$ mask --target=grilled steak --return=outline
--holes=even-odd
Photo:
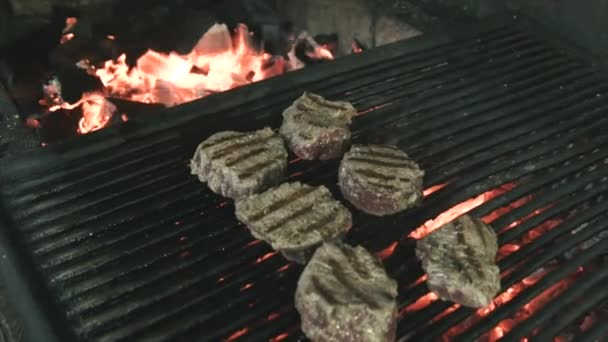
[[[397,283],[387,275],[380,261],[360,246],[354,247],[339,243],[326,243],[319,247],[304,270],[299,280],[295,296],[295,306],[301,317],[301,327],[306,336],[314,341],[394,341],[396,332],[397,306],[396,302],[397,290]]]
[[[326,160],[340,157],[349,148],[351,135],[350,129],[351,119],[356,112],[355,108],[348,102],[336,101],[329,101],[318,95],[306,92],[283,112],[283,122],[280,128],[280,133],[287,143],[288,147],[299,157],[306,160]]]
[[[400,150],[394,147],[383,145],[353,145],[350,151],[345,154],[339,168],[339,186],[344,197],[357,208],[368,214],[379,216],[394,214],[416,205],[422,200],[422,180],[424,173],[413,160]]]
[[[494,264],[498,246],[496,233],[488,226],[479,219],[465,215],[443,226],[417,242],[416,255],[422,262],[422,266],[428,275],[428,287],[441,298],[466,306],[476,308],[488,306],[500,289],[499,268]]]
[[[214,134],[199,145],[190,164],[192,174],[197,175],[201,182],[206,182],[211,190],[216,193],[231,198],[237,198],[262,191],[281,182],[284,176],[284,172],[287,166],[287,151],[280,136],[270,128],[266,128],[253,132],[247,132],[225,131]]]
[[[285,183],[259,194],[253,195],[236,201],[236,215],[238,219],[249,227],[253,236],[270,244],[274,250],[280,251],[287,259],[300,263],[305,263],[310,257],[318,245],[325,241],[341,238],[352,226],[352,215],[342,204],[335,200],[329,190],[323,186],[314,187],[297,182],[292,183]]]

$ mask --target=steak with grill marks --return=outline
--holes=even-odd
[[[357,208],[368,214],[379,216],[394,214],[417,205],[423,197],[423,177],[424,173],[414,161],[405,153],[395,147],[383,145],[353,145],[350,151],[345,154],[341,162],[339,170],[339,186],[344,197]]]
[[[352,117],[356,112],[355,108],[348,102],[340,101],[329,101],[318,95],[306,92],[283,112],[283,121],[280,132],[291,151],[299,157],[306,160],[325,160],[339,158],[350,146],[351,133],[350,128]]]
[[[287,165],[288,153],[280,136],[270,128],[266,128],[253,132],[247,132],[225,131],[214,134],[199,145],[190,164],[192,174],[197,176],[201,182],[206,182],[211,190],[216,193],[231,198],[238,198],[262,191],[281,182]]]
[[[394,341],[396,332],[397,305],[396,301],[397,291],[397,283],[387,275],[381,262],[361,246],[353,247],[339,243],[326,243],[317,249],[298,281],[295,297],[295,306],[301,317],[301,328],[308,338],[314,341]]]
[[[310,186],[297,182],[292,183],[286,183],[263,192],[236,201],[236,215],[238,219],[249,227],[253,236],[270,244],[274,250],[279,251],[288,259],[300,263],[305,263],[313,253],[315,248],[323,242],[342,238],[352,226],[352,216],[348,209],[335,199],[327,188],[323,186]]]
[[[488,306],[501,287],[499,269],[495,263],[498,246],[496,233],[487,225],[479,219],[465,215],[443,226],[417,242],[416,255],[422,262],[422,266],[428,275],[427,283],[431,291],[444,300],[448,300],[469,307],[478,308]]]

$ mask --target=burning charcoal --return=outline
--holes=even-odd
[[[295,296],[295,306],[301,317],[301,327],[306,336],[314,341],[394,341],[396,332],[397,306],[396,302],[397,290],[397,283],[387,275],[381,262],[361,246],[352,247],[342,243],[325,243],[316,251],[300,277]]]
[[[236,215],[238,219],[249,227],[253,236],[267,242],[276,250],[281,252],[287,259],[303,264],[308,260],[318,245],[325,241],[340,239],[352,227],[352,215],[341,203],[334,199],[329,190],[323,186],[315,187],[296,182],[294,183],[285,183],[261,193],[236,201]]]
[[[364,44],[360,42],[357,38],[353,38],[353,40],[351,44],[351,53],[360,53],[368,49]]]
[[[97,93],[83,94],[82,110],[83,114],[79,122],[78,134],[84,134],[98,130],[108,125],[116,113],[116,106],[102,95],[103,94]]]
[[[193,50],[196,54],[201,55],[218,54],[223,53],[232,49],[232,39],[228,27],[224,24],[215,24],[202,36],[196,45]]]
[[[326,160],[340,157],[350,145],[351,132],[349,127],[352,117],[356,112],[355,108],[348,102],[336,101],[329,101],[318,95],[306,92],[283,112],[283,121],[280,132],[290,149],[299,157],[306,160]]]
[[[339,172],[339,186],[345,198],[357,208],[371,215],[381,216],[394,214],[417,205],[422,199],[422,187],[424,171],[403,152],[395,147],[383,145],[355,145],[345,155],[340,165]]]
[[[497,237],[495,232],[479,219],[464,215],[440,228],[421,240],[417,241],[416,255],[422,262],[422,266],[428,275],[428,285],[431,291],[444,300],[448,300],[469,307],[479,308],[488,306],[500,289],[499,268],[494,264],[497,251]]]
[[[52,76],[43,82],[42,88],[44,100],[47,106],[59,105],[59,104],[63,103],[62,93],[62,89],[61,84],[56,76]]]
[[[270,128],[265,128],[254,132],[247,132],[225,131],[214,134],[199,145],[191,162],[191,171],[193,175],[197,175],[201,182],[206,182],[211,190],[226,197],[235,198],[250,195],[277,184],[282,180],[287,164],[287,152],[279,135]]]
[[[317,41],[306,32],[302,32],[295,41],[293,49],[293,56],[294,56],[306,65],[311,65],[316,63],[328,61],[333,59],[333,55],[331,51],[327,48],[318,43]]]

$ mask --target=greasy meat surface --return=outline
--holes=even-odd
[[[266,128],[253,132],[247,132],[225,131],[214,134],[199,145],[191,161],[191,173],[198,176],[200,182],[206,182],[211,190],[216,193],[231,198],[237,198],[262,191],[281,182],[287,165],[287,151],[280,136],[270,128]]]
[[[348,209],[335,199],[327,188],[323,186],[310,186],[297,182],[292,183],[285,183],[259,194],[253,195],[236,201],[236,215],[238,219],[249,227],[253,236],[270,244],[274,250],[280,251],[287,259],[300,263],[305,263],[310,257],[317,246],[323,242],[342,238],[352,226],[352,216]]]
[[[466,306],[476,308],[488,306],[500,289],[499,268],[494,264],[497,251],[497,235],[493,230],[479,219],[465,215],[443,226],[417,242],[416,255],[422,262],[422,266],[428,275],[428,287],[441,298]]]
[[[341,101],[329,101],[318,95],[306,92],[283,112],[283,122],[280,128],[280,133],[287,143],[288,147],[299,157],[306,160],[326,160],[340,157],[350,146],[351,133],[350,128],[351,120],[356,111],[350,103]]]
[[[423,177],[424,173],[414,161],[407,156],[407,154],[395,147],[383,145],[353,145],[349,152],[344,155],[339,168],[339,185],[343,196],[357,208],[362,211],[369,214],[379,216],[394,214],[417,205],[421,201],[423,193]]]
[[[395,337],[397,310],[396,298],[397,294],[397,283],[387,275],[381,262],[362,247],[354,247],[339,242],[335,243],[326,243],[319,247],[303,272],[298,282],[295,298],[295,305],[301,317],[301,327],[307,337],[314,341],[379,341],[393,341]]]

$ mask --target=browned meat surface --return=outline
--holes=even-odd
[[[500,289],[499,269],[495,263],[497,248],[497,235],[491,228],[479,219],[465,215],[443,226],[417,242],[416,254],[422,262],[422,266],[428,275],[428,285],[431,291],[438,295],[441,299],[451,301],[466,306],[476,308],[488,306]]]
[[[270,244],[274,250],[280,251],[287,259],[300,263],[304,263],[310,258],[316,247],[325,241],[341,239],[352,226],[352,216],[348,209],[339,202],[335,200],[329,190],[323,186],[310,186],[297,182],[293,183],[285,183],[259,194],[253,195],[236,201],[236,215],[238,219],[249,227],[253,236]]]
[[[356,112],[355,108],[348,102],[336,101],[329,101],[320,96],[306,92],[283,112],[283,122],[279,132],[285,140],[289,148],[299,157],[306,160],[325,160],[339,158],[350,146],[351,133],[350,129],[351,119]]]
[[[355,145],[344,156],[339,169],[339,185],[344,197],[358,209],[369,214],[379,216],[394,214],[417,205],[423,198],[423,177],[424,173],[414,161],[409,158],[407,154],[395,147],[382,145]]]
[[[223,196],[231,198],[238,198],[262,191],[279,183],[283,180],[286,167],[288,154],[283,142],[279,135],[270,128],[266,128],[253,132],[247,132],[225,131],[214,134],[199,145],[190,164],[192,174],[197,176],[201,182],[206,182],[212,191]]]
[[[397,291],[397,283],[387,275],[381,262],[362,247],[352,247],[342,243],[325,243],[317,250],[300,277],[295,296],[295,305],[301,317],[301,327],[307,337],[314,341],[348,341],[377,342],[394,341],[396,329],[397,307],[396,301]]]

